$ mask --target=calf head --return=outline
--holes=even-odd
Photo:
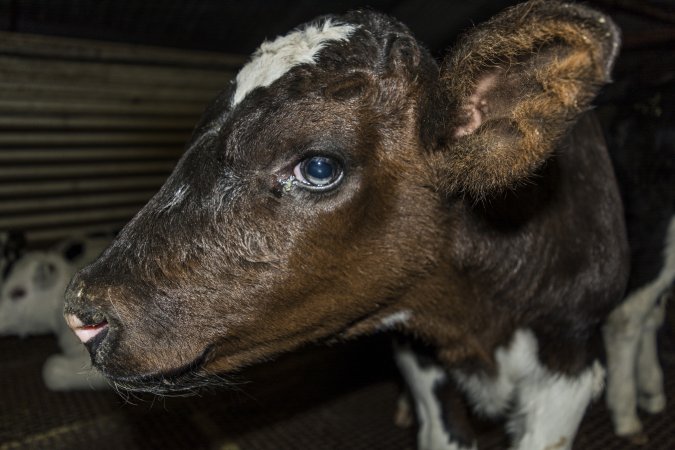
[[[15,335],[24,336],[51,333],[59,329],[58,324],[62,322],[61,312],[64,292],[74,272],[73,268],[58,253],[33,251],[25,254],[13,264],[0,288],[0,335]]]
[[[75,276],[67,294],[66,317],[89,347],[95,367],[129,389],[182,390],[199,383],[204,375],[232,370],[313,341],[372,331],[385,315],[401,313],[401,299],[411,297],[420,282],[436,273],[454,239],[450,204],[464,204],[464,198],[484,198],[522,183],[544,162],[573,119],[586,108],[599,86],[607,80],[619,37],[607,18],[586,8],[550,2],[531,2],[509,10],[468,34],[440,67],[402,24],[374,12],[354,12],[341,17],[324,17],[260,47],[229,88],[214,101],[197,127],[185,153],[165,185],[129,223],[100,259]],[[435,299],[451,303],[460,299]]]

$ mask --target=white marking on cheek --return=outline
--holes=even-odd
[[[256,88],[268,86],[281,77],[292,68],[301,64],[313,64],[317,53],[330,41],[346,41],[356,28],[354,25],[335,24],[327,20],[321,25],[311,25],[301,30],[292,32],[271,42],[264,42],[256,52],[252,60],[241,69],[236,78],[237,88],[233,97],[232,106],[236,105],[242,101],[248,93]]]
[[[410,319],[412,315],[411,311],[407,310],[403,310],[392,314],[384,318],[380,323],[379,330],[387,330],[393,328],[397,325],[406,323]]]

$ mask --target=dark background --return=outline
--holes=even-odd
[[[351,9],[370,8],[385,12],[403,21],[437,55],[450,46],[459,32],[488,18],[505,7],[518,2],[510,0],[482,0],[460,1],[426,0],[329,0],[321,1],[299,0],[266,1],[262,0],[233,1],[177,0],[152,1],[132,0],[1,0],[0,5],[0,30],[87,38],[242,54],[251,54],[264,38],[270,39],[316,16],[329,13],[342,13]],[[592,0],[587,3],[611,13],[624,29],[624,48],[632,49],[671,46],[675,43],[675,2],[671,0]]]

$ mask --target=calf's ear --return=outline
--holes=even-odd
[[[599,88],[610,80],[610,74],[620,41],[618,29],[607,16],[581,5],[537,0],[521,4],[507,10],[466,34],[443,61],[438,87],[443,106],[429,115],[435,119],[425,122],[435,130],[421,130],[427,135],[434,134],[434,150],[429,154],[438,173],[438,189],[449,194],[460,192],[480,198],[495,192],[512,188],[523,182],[549,157],[557,142],[581,113],[588,108]]]

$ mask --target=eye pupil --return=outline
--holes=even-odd
[[[296,181],[295,185],[299,186],[304,189],[317,192],[323,191],[327,191],[337,186],[342,180],[344,173],[342,164],[337,160],[328,156],[320,156],[316,156],[308,157],[300,162],[294,167],[293,172]]]
[[[313,157],[306,161],[304,168],[304,174],[306,179],[311,183],[318,186],[322,186],[331,183],[334,179],[336,172],[336,168],[333,161],[324,157]]]

